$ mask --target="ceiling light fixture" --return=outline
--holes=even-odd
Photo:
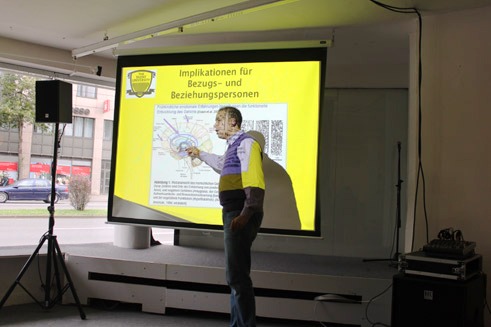
[[[107,50],[113,49],[117,48],[119,44],[127,44],[181,31],[185,27],[193,27],[219,20],[235,17],[235,16],[290,3],[299,0],[249,0],[233,5],[213,10],[149,28],[109,39],[93,44],[72,50],[72,57],[75,59]]]

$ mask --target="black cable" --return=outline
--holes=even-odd
[[[425,220],[427,244],[429,242],[428,231],[428,219],[426,207],[426,185],[422,160],[422,99],[421,95],[422,85],[422,44],[423,24],[421,15],[418,9],[414,7],[397,7],[385,4],[375,0],[369,0],[373,3],[385,9],[399,13],[409,14],[416,14],[418,18],[418,26],[419,30],[418,41],[418,168],[416,180],[416,185],[414,199],[413,226],[413,230],[411,244],[411,252],[414,247],[417,206],[418,200],[419,180],[421,179],[422,183],[423,199],[423,207]],[[378,325],[381,326],[388,326],[384,324],[371,322],[368,317],[368,307],[372,300],[367,304],[365,314],[368,322],[374,327]],[[385,293],[392,285],[390,285],[387,289],[382,292],[379,296]]]
[[[421,79],[422,72],[421,65],[421,54],[422,24],[422,20],[421,16],[419,12],[416,8],[412,7],[398,7],[385,4],[380,2],[376,0],[369,0],[373,3],[385,9],[399,13],[403,13],[406,14],[411,13],[415,13],[418,15],[419,27],[419,77],[418,85],[419,87],[418,98],[419,96],[419,123],[418,130],[419,128],[418,139],[419,139],[418,146],[418,157],[421,158]],[[390,254],[390,258],[392,258],[395,245],[395,240],[398,226],[396,226],[394,233],[391,251]],[[411,248],[413,248],[414,238],[414,223],[413,228],[413,235],[412,244]],[[420,171],[418,168],[418,172],[417,185],[416,190],[418,190],[419,172]],[[422,167],[421,160],[419,158],[419,166]],[[415,196],[417,199],[417,192]],[[428,230],[428,225],[426,229]],[[425,183],[422,184],[425,185]],[[415,223],[415,217],[414,220]]]
[[[388,287],[381,292],[370,299],[367,304],[365,308],[365,316],[368,322],[368,323],[372,325],[372,327],[378,326],[382,326],[389,327],[391,326],[380,322],[373,322],[369,319],[368,314],[368,309],[371,303],[377,298],[381,296],[387,292],[392,286],[392,282]]]
[[[373,3],[388,10],[400,13],[414,13],[418,15],[419,34],[418,45],[419,43],[418,56],[418,130],[418,167],[416,181],[416,186],[414,199],[413,226],[413,230],[411,246],[411,252],[414,248],[416,219],[417,215],[418,194],[420,183],[419,185],[420,178],[422,182],[423,200],[423,207],[425,220],[426,236],[426,242],[429,243],[429,235],[428,218],[426,206],[426,185],[422,160],[422,103],[421,99],[422,79],[422,40],[423,24],[421,15],[418,9],[414,7],[397,7],[385,4],[375,0],[369,0]]]
[[[388,10],[400,13],[416,13],[417,11],[417,9],[413,7],[398,7],[385,4],[380,2],[376,0],[370,0],[371,2]]]
[[[66,126],[66,124],[64,124],[62,130],[61,128],[61,132],[60,132],[57,140],[56,140],[58,156],[60,153],[61,146],[61,142]],[[60,123],[56,123],[54,124],[58,124]]]
[[[38,275],[41,285],[42,288],[44,289],[45,286],[44,283],[41,271],[41,267],[39,254],[38,252],[36,256],[37,260],[37,267]],[[47,230],[42,236],[39,241],[40,244],[42,241],[49,232]]]
[[[396,244],[397,232],[399,228],[396,222],[393,234],[393,237],[391,249],[390,253],[389,258],[393,259],[394,257]]]
[[[462,232],[460,231],[462,230],[455,230],[453,234],[453,238],[458,241],[464,241],[464,237]]]
[[[64,134],[66,126],[67,126],[67,124],[63,124],[63,128],[61,130],[58,140],[58,142],[61,142],[61,140]]]
[[[421,14],[415,9],[418,16],[419,30],[419,38],[418,43],[419,47],[418,52],[418,71],[419,75],[418,80],[418,168],[417,181],[415,193],[415,199],[413,217],[413,233],[412,240],[411,251],[414,249],[415,231],[417,212],[417,204],[419,185],[419,178],[421,177],[422,182],[423,198],[423,206],[425,221],[426,239],[426,243],[430,242],[429,241],[429,235],[428,218],[426,206],[426,185],[422,160],[422,99],[421,95],[422,85],[422,38],[423,24]]]
[[[484,298],[485,302],[485,306],[487,309],[489,314],[490,313],[491,315],[491,310],[486,297]]]

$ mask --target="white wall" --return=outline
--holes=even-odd
[[[407,117],[407,104],[408,92],[404,89],[327,89],[321,121],[319,164],[319,211],[321,230],[321,238],[259,235],[254,244],[254,249],[262,251],[373,258],[391,258],[396,218],[397,150],[397,142],[401,141],[403,148],[401,152],[401,168],[405,178],[406,163]],[[180,244],[206,247],[221,248],[223,243],[221,233],[180,230]],[[405,184],[402,185],[402,196],[406,197]],[[401,212],[405,212],[405,200]],[[405,235],[401,229],[401,241]],[[286,219],[288,212],[282,212]]]
[[[489,274],[491,267],[489,256],[491,252],[490,222],[491,202],[491,153],[490,149],[491,131],[489,124],[491,117],[490,105],[491,101],[491,6],[478,9],[425,17],[423,44],[422,135],[422,159],[426,181],[426,197],[430,240],[436,237],[441,229],[451,227],[462,230],[465,239],[477,243],[476,252],[483,256],[484,265],[483,270]],[[426,243],[425,219],[421,202],[417,209],[415,249],[419,248]],[[488,285],[487,294],[490,294],[491,289]]]
[[[337,30],[334,45],[328,49],[327,61],[326,90],[321,124],[320,147],[320,172],[319,185],[321,238],[313,238],[260,235],[254,245],[254,250],[265,251],[374,258],[392,258],[396,217],[397,151],[397,142],[402,141],[402,178],[406,179],[406,156],[408,113],[409,57],[409,33],[414,31],[416,20],[405,24],[353,27]],[[180,244],[198,246],[220,248],[223,242],[221,233],[181,230],[180,235]],[[399,38],[382,31],[404,30],[408,38]],[[402,184],[402,213],[406,211],[406,183]],[[405,230],[401,230],[401,251]]]

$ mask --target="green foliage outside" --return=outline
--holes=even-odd
[[[0,74],[0,121],[3,125],[7,125],[13,128],[22,128],[23,125],[27,123],[34,123],[35,119],[35,79],[29,76],[10,73]]]
[[[0,127],[17,129],[19,134],[18,163],[18,179],[27,178],[29,173],[24,167],[23,162],[30,162],[30,157],[26,157],[23,152],[22,146],[23,140],[23,127],[28,124],[35,124],[35,78],[27,75],[4,72],[0,72]],[[49,126],[45,124],[37,124],[41,129],[46,130]]]

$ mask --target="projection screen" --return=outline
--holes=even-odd
[[[221,209],[218,199],[218,174],[198,159],[191,159],[184,150],[191,145],[204,151],[220,154],[225,153],[226,141],[218,138],[213,127],[217,110],[224,106],[235,106],[242,112],[243,120],[242,129],[254,136],[263,147],[263,163],[266,186],[263,222],[261,232],[288,235],[320,235],[317,192],[319,119],[324,86],[327,47],[311,48],[231,51],[125,56],[118,57],[114,126],[108,218],[108,222],[167,227],[218,230],[222,228]]]

